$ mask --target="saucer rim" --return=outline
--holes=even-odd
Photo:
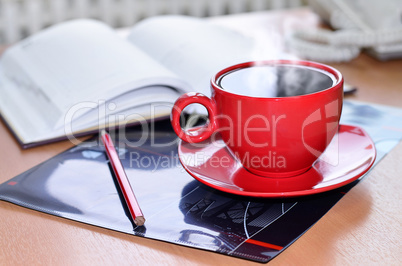
[[[189,169],[186,164],[182,160],[180,155],[179,157],[180,163],[187,172],[195,179],[207,186],[223,192],[236,195],[249,197],[268,198],[288,198],[301,196],[305,196],[317,194],[337,189],[353,182],[357,180],[368,172],[372,167],[375,162],[377,157],[377,153],[375,145],[371,138],[363,128],[353,125],[339,124],[339,131],[343,127],[351,127],[359,129],[364,132],[364,136],[371,142],[373,148],[372,149],[374,153],[372,157],[369,165],[363,170],[357,174],[348,179],[338,183],[324,187],[293,191],[285,192],[255,192],[240,190],[235,190],[228,188],[222,187],[208,182],[204,179],[200,178]],[[243,166],[244,170],[255,176],[259,176],[249,171]],[[181,140],[178,145],[179,152],[183,141]],[[314,166],[313,165],[310,169],[305,172],[306,173],[311,170]],[[315,164],[319,162],[320,158],[318,158]],[[213,181],[215,179],[205,176]],[[322,183],[316,184],[318,185]]]

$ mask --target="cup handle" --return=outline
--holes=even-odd
[[[191,92],[181,95],[176,101],[173,107],[171,114],[171,122],[174,130],[177,135],[183,140],[187,142],[194,143],[200,142],[210,137],[216,128],[216,122],[215,118],[216,114],[216,105],[212,102],[210,98],[200,93]],[[196,129],[192,129],[184,131],[180,124],[180,115],[186,106],[193,103],[197,103],[203,105],[207,109],[209,122],[202,126]]]

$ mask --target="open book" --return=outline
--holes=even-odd
[[[202,19],[182,16],[162,16],[147,19],[135,25],[129,32],[128,37],[124,38],[113,29],[98,21],[86,19],[68,21],[48,28],[10,47],[0,58],[0,109],[1,115],[23,147],[27,147],[58,140],[71,136],[79,136],[105,128],[139,123],[145,120],[167,117],[170,113],[173,103],[179,95],[187,91],[197,91],[209,95],[209,80],[214,73],[227,66],[244,61],[251,60],[252,40],[236,32],[213,24]]]

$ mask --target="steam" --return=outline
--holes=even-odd
[[[330,76],[330,74],[308,68],[290,64],[285,67],[264,66],[258,63],[263,61],[284,59],[292,61],[299,59],[294,55],[290,54],[286,49],[286,39],[294,30],[298,30],[306,28],[315,28],[321,21],[307,11],[305,12],[297,12],[294,16],[290,16],[283,20],[278,18],[271,20],[261,21],[260,26],[250,27],[251,24],[245,21],[243,25],[236,24],[236,30],[240,30],[243,35],[253,40],[253,44],[247,56],[248,61],[255,61],[256,65],[250,69],[243,69],[232,72],[221,79],[221,84],[224,89],[237,94],[258,97],[286,97],[311,93],[331,87],[334,83],[335,78]]]

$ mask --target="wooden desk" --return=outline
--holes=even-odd
[[[243,265],[255,263],[218,254],[128,235],[56,217],[27,209],[5,202],[0,202],[0,265],[31,264],[43,264],[47,265],[64,264],[96,265],[103,264],[187,265],[191,264],[206,265]],[[400,178],[402,170],[402,142],[373,170],[370,175],[351,190],[345,197],[305,234],[285,251],[272,261],[272,265],[294,264],[303,265],[345,264],[352,265],[396,265],[402,262],[402,241],[400,201],[402,188]],[[347,82],[358,87],[359,91],[350,98],[359,100],[402,107],[402,60],[379,62],[363,54],[351,62],[342,64],[332,64],[342,72]],[[68,141],[22,151],[2,122],[0,124],[0,182],[3,182],[72,146]],[[293,11],[267,12],[232,16],[213,20],[217,23],[239,28],[259,30],[270,29],[274,24],[280,26],[295,20],[308,24],[318,24],[318,18],[307,9]]]

